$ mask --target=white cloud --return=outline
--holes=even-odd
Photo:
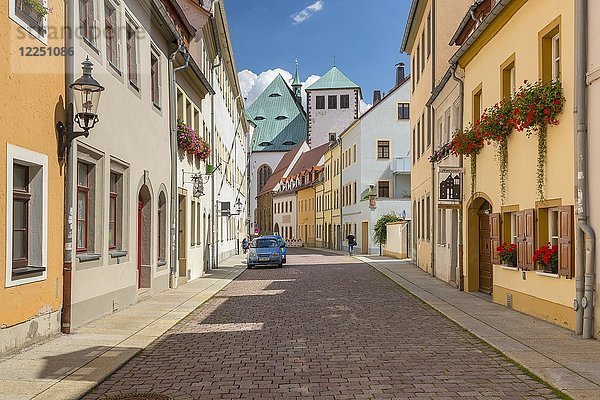
[[[361,116],[363,114],[367,111],[372,107],[372,104],[367,103],[363,100],[361,98],[359,105],[359,112]]]
[[[322,10],[324,6],[323,0],[317,0],[316,2],[308,6],[302,10],[292,15],[291,16],[294,25],[300,24],[310,18],[313,14]]]

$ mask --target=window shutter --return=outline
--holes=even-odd
[[[500,215],[499,213],[495,213],[490,215],[490,235],[492,258],[492,264],[500,264],[501,262],[499,253],[497,249],[501,242],[500,234],[501,230],[500,228],[501,222]]]
[[[558,271],[559,275],[571,278],[573,269],[573,247],[572,243],[573,233],[573,206],[563,206],[558,208]]]
[[[524,218],[524,214],[521,210],[521,212],[515,212],[516,225],[515,228],[516,232],[517,248],[517,267],[525,270],[525,248],[526,246],[524,233],[525,229]]]
[[[533,262],[533,256],[535,249],[535,210],[533,209],[523,210],[524,220],[524,235],[525,251],[523,264],[525,270],[533,270],[534,263]]]

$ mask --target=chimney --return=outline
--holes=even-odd
[[[396,86],[398,86],[405,81],[405,65],[403,62],[399,62],[401,63],[396,64]]]
[[[375,105],[379,102],[381,101],[382,97],[381,90],[374,90],[373,97],[373,105]]]

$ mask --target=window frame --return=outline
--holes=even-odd
[[[104,21],[106,49],[106,59],[109,65],[118,71],[119,71],[120,65],[118,36],[119,26],[118,28],[117,7],[109,0],[105,0],[104,5]]]
[[[109,214],[108,212],[109,220],[109,250],[117,250],[118,238],[117,236],[119,230],[118,221],[119,223],[118,212],[119,184],[119,174],[111,170],[109,180]],[[112,222],[113,226],[113,239],[111,244],[110,242],[110,228]],[[113,214],[113,220],[111,221],[111,210]],[[114,191],[113,188],[113,177],[115,178],[114,183]]]
[[[127,78],[130,85],[134,87],[136,91],[139,91],[139,73],[138,52],[137,33],[138,27],[128,18],[126,21],[126,27],[125,31],[126,39],[127,67]],[[130,32],[133,36],[129,37]]]
[[[377,183],[377,198],[391,198],[391,185],[389,180],[378,180]],[[387,190],[387,197],[386,195],[382,195],[382,190]],[[385,185],[380,185],[385,182]]]
[[[403,102],[399,102],[398,105],[398,120],[409,120],[410,118],[410,103]]]
[[[376,147],[376,152],[377,160],[389,160],[391,156],[391,140],[387,139],[378,139],[376,143],[377,149]],[[386,148],[387,150],[387,157],[385,154]]]
[[[79,25],[83,40],[88,44],[92,46],[96,50],[97,39],[95,35],[95,0],[79,0],[78,7],[79,5]],[[83,15],[81,10],[85,8],[85,12]],[[85,25],[85,29],[81,29],[83,24]],[[81,16],[85,16],[85,23],[83,17]],[[81,6],[85,3],[85,7]],[[91,9],[91,13],[89,12]]]
[[[18,268],[27,267],[29,264],[29,211],[31,195],[30,190],[30,180],[29,167],[25,165],[14,163],[13,166],[13,178],[15,169],[19,168],[23,168],[25,173],[25,180],[26,184],[22,189],[15,186],[13,181],[13,194],[12,198],[13,210],[12,234],[13,244],[12,261],[13,267],[13,271]],[[15,230],[15,214],[14,216],[15,204],[16,203],[24,203],[23,210],[23,219],[22,223],[23,227],[17,230],[24,232],[23,248],[21,248],[21,252],[26,256],[23,258],[15,258]]]
[[[46,280],[47,276],[48,232],[48,197],[49,193],[48,176],[48,155],[39,153],[10,144],[6,144],[6,214],[5,237],[6,254],[5,259],[6,266],[5,283],[5,288]],[[29,170],[29,193],[37,198],[35,205],[40,207],[41,219],[35,222],[39,228],[39,262],[35,265],[31,265],[32,261],[30,258],[31,244],[28,237],[27,245],[28,264],[38,269],[25,277],[13,277],[13,207],[12,203],[14,195],[13,185],[14,173],[13,169],[15,164],[26,166]],[[31,173],[32,168],[40,169],[35,173],[35,187],[30,186],[33,184]],[[29,234],[33,225],[28,224]],[[31,211],[31,202],[28,210]]]
[[[325,109],[326,104],[325,97],[324,95],[319,95],[315,96],[315,109],[320,110]]]
[[[90,175],[90,164],[79,160],[78,159],[77,164],[76,180],[77,186],[76,194],[77,192],[76,201],[76,218],[75,241],[76,253],[84,253],[88,252],[89,246],[89,239],[88,235],[89,227],[89,195],[90,187],[89,183]],[[80,247],[78,242],[79,222],[83,221],[85,226],[84,231],[85,235],[84,240],[85,247]],[[84,195],[85,201],[85,218],[82,220],[79,219],[79,195],[80,193]],[[79,178],[79,165],[85,165],[86,169],[86,186],[80,185]]]
[[[151,86],[150,84],[151,92],[151,100],[154,106],[160,109],[161,107],[161,103],[160,99],[161,95],[160,90],[160,58],[158,54],[153,50],[151,50],[150,65],[150,74]],[[157,62],[153,62],[154,59]]]
[[[336,95],[328,95],[327,98],[327,109],[329,110],[338,109],[338,96]]]
[[[339,105],[341,106],[338,108],[343,109],[349,109],[350,107],[350,95],[348,94],[343,94],[339,96],[340,98]]]
[[[9,18],[18,25],[25,30],[31,35],[41,42],[46,45],[48,44],[48,15],[41,16],[41,25],[38,20],[36,24],[37,28],[33,26],[34,18],[22,9],[24,4],[26,4],[24,0],[9,0]],[[48,7],[48,0],[40,0],[44,7]],[[17,7],[17,3],[21,3],[21,8]],[[31,20],[32,24],[28,23],[27,20]]]

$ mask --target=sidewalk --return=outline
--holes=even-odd
[[[600,342],[596,340],[584,340],[568,330],[506,308],[471,293],[463,292],[423,271],[411,262],[376,256],[357,256],[356,258],[368,264],[437,310],[556,388],[576,399],[600,399]]]
[[[182,319],[217,293],[245,270],[244,255],[230,257],[220,263],[220,268],[173,290],[169,290],[144,300],[116,313],[103,317],[80,328],[73,334],[61,336],[12,356],[0,360],[0,400],[41,399],[77,399],[90,390]]]

